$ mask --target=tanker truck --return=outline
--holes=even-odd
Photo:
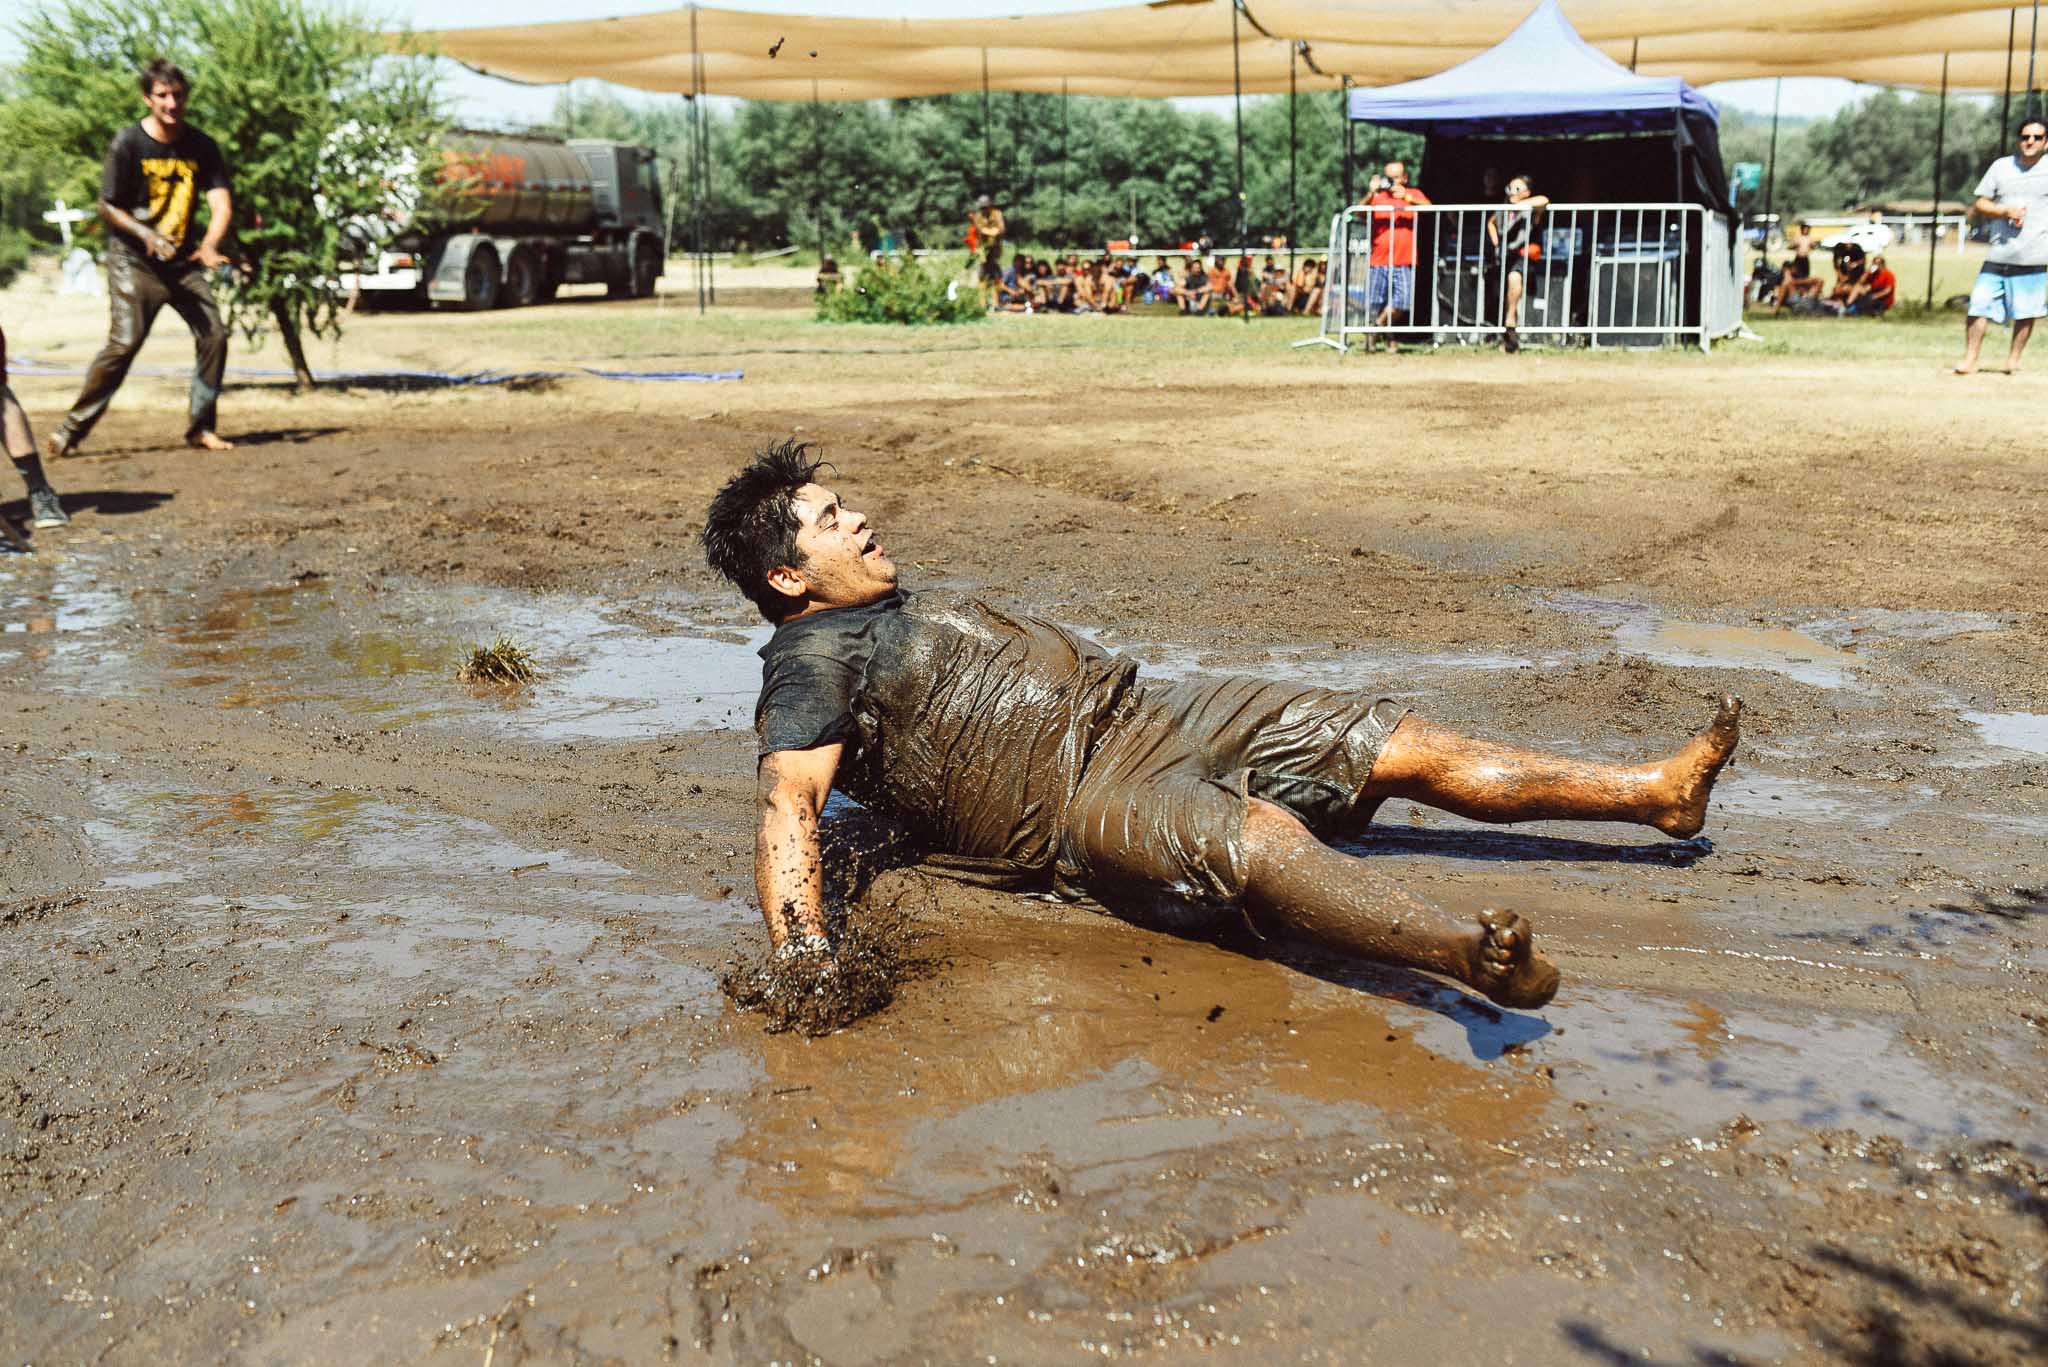
[[[427,186],[423,203],[391,206],[385,224],[357,226],[356,271],[341,273],[339,285],[364,297],[405,298],[471,310],[523,306],[549,300],[564,283],[604,283],[613,297],[650,297],[665,265],[663,210],[656,157],[648,148],[594,139],[566,140],[460,131],[444,138],[438,150],[443,162]]]

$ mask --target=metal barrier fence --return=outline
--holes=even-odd
[[[1519,341],[1556,345],[1658,346],[1687,341],[1703,349],[1741,327],[1738,264],[1724,216],[1696,204],[1553,204],[1533,210],[1507,205],[1352,206],[1333,217],[1321,332],[1301,345],[1327,344],[1343,352],[1359,339],[1475,344],[1515,329]]]

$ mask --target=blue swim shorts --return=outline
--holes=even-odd
[[[1986,318],[1995,323],[2004,324],[2048,316],[2048,267],[1997,268],[1988,266],[1978,276],[1970,297],[1969,316]]]
[[[1408,312],[1412,310],[1414,268],[1410,266],[1369,266],[1368,271],[1368,310],[1375,319],[1382,310],[1390,306],[1397,311]]]

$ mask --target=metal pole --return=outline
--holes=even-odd
[[[715,263],[709,235],[711,224],[709,219],[713,186],[713,160],[710,147],[711,132],[708,106],[700,98],[699,109],[703,191],[702,201],[706,218],[703,246],[704,270],[708,303],[712,306],[716,305]],[[701,93],[708,94],[708,80],[705,75],[704,56],[700,48],[696,56],[697,81]]]
[[[1937,134],[1934,152],[1932,205],[1930,217],[1928,274],[1926,300],[1926,307],[1931,312],[1934,299],[1934,283],[1941,201],[1941,166],[1945,137],[1946,96],[1948,86],[1949,54],[1943,53],[1941,85],[1937,122]]]
[[[1354,125],[1348,113],[1349,102],[1348,98],[1352,83],[1351,76],[1345,75],[1341,78],[1340,101],[1340,122],[1342,133],[1342,182],[1344,206],[1348,208],[1354,201],[1353,155],[1354,151]]]
[[[2012,91],[2012,79],[2016,38],[2016,8],[2011,8],[2009,14],[2008,47],[1999,128],[1994,143],[1993,154],[1994,158],[2005,144],[2005,139],[2010,136],[2010,98]]]
[[[1779,114],[1782,91],[1782,77],[1777,77],[1774,88],[1774,97],[1764,207],[1764,227],[1763,249],[1767,252],[1772,219],[1774,197],[1775,165],[1779,128]]]
[[[2037,114],[2035,87],[2035,62],[2039,39],[2039,0],[2033,0],[2030,34],[2030,47],[2027,80],[2027,102],[2025,112],[2025,117],[2033,117]]]
[[[703,139],[701,122],[702,116],[701,69],[699,65],[698,10],[693,3],[690,7],[691,70],[692,93],[691,108],[693,200],[693,251],[700,315],[705,312],[707,304],[704,275],[704,216],[700,175]]]
[[[1060,231],[1063,239],[1067,229],[1067,193],[1069,148],[1068,139],[1068,79],[1062,76],[1062,85],[1060,107],[1060,165],[1059,188],[1059,215]]]
[[[1244,183],[1244,160],[1241,69],[1239,50],[1239,11],[1241,0],[1232,0],[1233,84],[1235,138],[1236,147],[1235,166],[1237,209],[1237,238],[1241,264],[1248,233],[1247,210]],[[1251,321],[1250,301],[1247,296],[1239,300],[1246,325]],[[1247,272],[1234,269],[1235,275],[1242,278],[1236,281],[1248,292],[1250,283]]]
[[[823,157],[821,111],[818,82],[814,78],[813,83],[813,135],[812,202],[821,272],[827,255],[822,213],[822,193],[821,182]]]
[[[1290,44],[1289,119],[1289,165],[1287,233],[1289,252],[1289,272],[1290,286],[1295,273],[1298,231],[1297,120],[1297,62],[1298,44]]]
[[[982,48],[981,54],[982,96],[982,127],[984,148],[983,180],[981,194],[994,194],[991,175],[991,136],[990,131],[991,111],[987,48]]]
[[[1629,72],[1636,73],[1640,38],[1632,38],[1631,51],[1631,56],[1629,64]]]

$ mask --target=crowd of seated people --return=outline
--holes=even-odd
[[[1869,253],[1856,241],[1839,241],[1830,253],[1835,278],[1829,286],[1805,263],[1815,241],[1803,223],[1794,241],[1795,255],[1781,271],[1775,284],[1767,287],[1772,298],[1774,315],[1786,309],[1799,313],[1870,317],[1880,316],[1889,311],[1896,299],[1897,281],[1881,253]]]
[[[1173,305],[1183,314],[1217,316],[1255,316],[1318,315],[1322,309],[1326,264],[1321,258],[1300,257],[1293,271],[1271,253],[1255,267],[1252,256],[1153,256],[1149,267],[1141,257],[1070,255],[1047,259],[1019,251],[1002,273],[993,293],[993,309],[1010,312],[1123,313],[1135,305]]]

